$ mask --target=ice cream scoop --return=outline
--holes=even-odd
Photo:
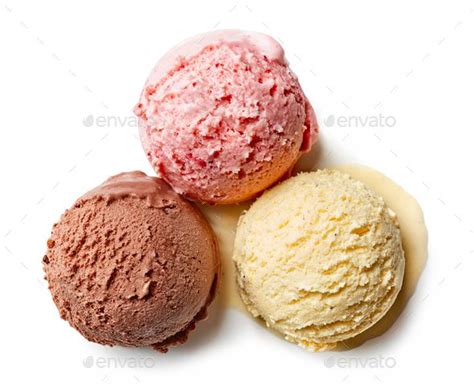
[[[263,318],[267,326],[281,333],[287,340],[312,350],[321,350],[333,347],[338,342],[356,336],[377,322],[393,304],[402,285],[405,264],[399,227],[395,213],[386,206],[382,198],[360,182],[338,171],[322,170],[315,172],[300,174],[283,182],[265,193],[240,218],[236,235],[233,257],[236,267],[241,296],[248,309],[254,316]]]
[[[272,38],[263,34],[231,30],[225,30],[201,35],[190,39],[168,52],[157,64],[147,80],[135,112],[139,119],[140,136],[145,151],[157,175],[166,181],[179,193],[196,200],[211,204],[227,204],[236,203],[252,198],[289,172],[299,157],[316,142],[318,127],[313,109],[306,98],[296,77],[288,67],[282,47]]]
[[[53,227],[51,236],[47,243],[47,252],[43,259],[44,268],[51,293],[62,318],[66,320],[88,340],[107,345],[138,346],[151,346],[160,351],[166,351],[170,346],[184,342],[197,321],[206,317],[208,306],[214,298],[220,267],[216,243],[212,230],[205,219],[193,205],[178,195],[163,181],[140,172],[130,172],[111,177],[101,185],[78,199]]]

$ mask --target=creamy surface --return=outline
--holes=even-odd
[[[310,104],[307,100],[296,77],[283,60],[283,49],[273,38],[262,34],[226,30],[202,35],[182,45],[160,60],[145,86],[134,110],[139,119],[140,138],[148,158],[158,176],[166,181],[178,193],[190,199],[212,204],[232,204],[251,199],[284,176],[304,153],[308,151],[316,140],[318,131],[316,119]]]
[[[285,57],[284,51],[280,44],[270,36],[260,33],[228,29],[230,30],[219,30],[197,35],[186,40],[171,49],[162,57],[153,70],[148,79],[147,84],[153,83],[157,83],[171,71],[183,59],[187,59],[196,55],[209,45],[225,43],[236,43],[250,49],[256,48],[270,60],[285,64],[287,63]]]
[[[358,336],[340,343],[337,348],[343,350],[356,347],[370,339],[379,336],[389,329],[401,313],[415,290],[419,278],[425,265],[427,257],[427,232],[421,208],[415,199],[397,184],[376,170],[367,167],[356,165],[344,165],[331,167],[349,174],[354,178],[362,182],[382,196],[389,207],[397,214],[401,231],[406,264],[403,285],[395,303],[385,316],[376,324]],[[235,268],[232,261],[232,253],[236,227],[240,214],[249,207],[251,203],[247,203],[237,206],[200,206],[215,231],[220,248],[223,271],[223,277],[220,289],[219,302],[227,306],[241,310],[250,316],[240,298],[236,281]]]
[[[384,317],[376,324],[356,337],[340,343],[338,349],[344,350],[356,347],[368,340],[377,337],[384,333],[391,327],[403,310],[414,293],[419,279],[427,261],[427,255],[428,235],[422,210],[416,199],[408,193],[401,187],[383,174],[367,167],[358,165],[342,165],[334,168],[342,171],[363,182],[383,197],[386,203],[398,216],[402,238],[402,243],[405,254],[405,273],[402,288],[394,304]]]

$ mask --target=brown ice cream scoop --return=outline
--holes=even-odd
[[[78,199],[74,205],[62,215],[60,221],[54,225],[43,262],[45,273],[53,298],[62,318],[66,320],[88,340],[107,345],[138,346],[152,346],[156,349],[165,352],[169,347],[186,341],[188,334],[195,326],[196,322],[206,317],[208,306],[214,297],[220,268],[217,246],[212,230],[205,219],[193,205],[175,193],[162,180],[147,176],[141,172],[130,172],[111,177],[104,183]]]

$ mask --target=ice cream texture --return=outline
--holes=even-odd
[[[233,257],[237,271],[237,278],[241,296],[248,309],[254,316],[263,318],[267,326],[282,334],[289,341],[311,350],[322,350],[334,347],[337,342],[356,336],[377,322],[393,304],[402,285],[405,263],[397,217],[385,204],[384,200],[360,182],[341,172],[330,170],[300,174],[283,182],[265,193],[240,218],[236,236]]]
[[[163,181],[140,172],[129,172],[112,177],[98,187],[79,198],[73,206],[62,215],[60,221],[54,225],[43,264],[50,290],[61,316],[90,341],[108,345],[137,346],[151,346],[160,351],[165,351],[171,346],[184,342],[197,321],[206,317],[208,306],[214,297],[220,268],[216,243],[212,230],[198,210],[190,203],[178,195]]]
[[[201,35],[190,39],[173,49],[160,60],[148,78],[135,111],[139,119],[140,137],[147,156],[158,176],[164,179],[180,194],[210,204],[230,204],[250,199],[288,173],[299,157],[315,143],[318,129],[315,115],[295,76],[288,67],[282,47],[272,38],[263,34],[231,30],[225,30]]]

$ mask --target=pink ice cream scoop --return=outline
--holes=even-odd
[[[282,47],[272,38],[264,34],[230,30],[209,33],[192,38],[168,52],[157,64],[148,79],[134,112],[138,116],[141,140],[146,153],[158,176],[165,180],[179,193],[196,200],[212,204],[231,204],[250,199],[277,181],[291,170],[298,158],[316,142],[318,128],[313,109],[306,98],[296,77],[288,67]]]

